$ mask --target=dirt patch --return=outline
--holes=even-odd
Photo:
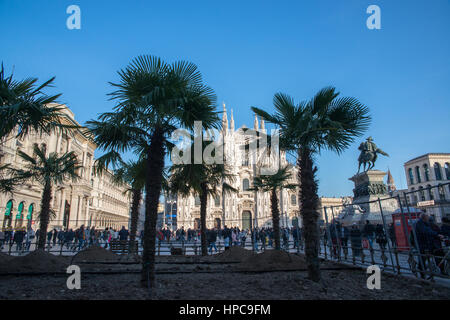
[[[31,272],[62,272],[66,270],[67,264],[64,259],[51,254],[42,250],[36,250],[24,256],[14,257],[0,257],[0,273],[14,273],[18,272],[22,273]]]
[[[7,254],[0,252],[0,264],[6,263],[7,262],[13,259],[14,257],[11,256]]]
[[[273,300],[283,299],[294,300],[329,299],[338,300],[342,299],[395,300],[412,299],[417,300],[440,299],[450,300],[450,289],[430,283],[426,283],[402,276],[382,274],[382,285],[380,290],[367,290],[367,275],[365,271],[359,270],[322,271],[323,283],[315,283],[307,278],[307,272],[274,272],[269,274],[217,273],[212,274],[194,273],[188,276],[184,274],[169,274],[157,275],[153,299],[170,300],[175,299],[198,300],[212,299],[223,300],[264,300],[268,299]],[[0,299],[38,299],[43,300],[66,299],[75,300],[86,299],[149,299],[148,290],[140,287],[140,274],[92,275],[87,274],[82,277],[81,290],[68,290],[66,285],[67,277],[44,276],[34,277],[27,276],[15,277],[4,277],[0,279],[2,287],[0,291]]]
[[[136,253],[131,253],[133,254],[128,254],[119,256],[119,261],[124,262],[141,262],[142,260],[140,255]]]
[[[288,253],[284,251],[278,250],[265,250],[264,252],[259,254],[255,254],[242,261],[236,268],[240,270],[257,271],[285,270],[291,270],[306,269],[306,264],[305,259],[301,256],[293,254]]]
[[[119,261],[120,257],[120,256],[115,254],[110,251],[103,248],[99,246],[93,246],[81,251],[74,256],[73,258],[73,262],[90,261],[94,261],[98,262],[103,261]]]
[[[251,251],[238,246],[234,246],[229,249],[223,252],[216,255],[214,255],[214,259],[218,261],[224,261],[222,262],[231,261],[243,261],[255,256],[256,254]]]

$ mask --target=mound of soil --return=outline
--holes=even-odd
[[[239,246],[232,246],[230,249],[226,250],[221,253],[214,255],[214,258],[219,261],[225,262],[230,261],[243,261],[255,256],[257,255],[253,252],[245,249]]]
[[[0,264],[2,264],[9,261],[13,259],[15,257],[10,256],[10,255],[0,252]]]
[[[237,267],[239,270],[260,271],[283,270],[293,270],[306,269],[307,266],[305,260],[302,256],[287,253],[287,252],[279,250],[266,250],[262,253],[253,255],[241,262]]]
[[[115,254],[110,251],[103,248],[99,246],[92,246],[77,253],[73,258],[73,262],[89,261],[90,262],[114,261],[118,261],[120,257],[120,256]]]
[[[24,256],[15,257],[11,257],[4,259],[0,259],[0,273],[33,272],[65,272],[67,265],[63,260],[56,256],[42,250],[36,250]]]
[[[138,254],[134,253],[132,254],[128,254],[119,256],[119,261],[124,262],[141,262],[141,256]]]

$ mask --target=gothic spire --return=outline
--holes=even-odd
[[[255,113],[254,120],[254,129],[257,131],[259,129],[257,116]]]
[[[231,109],[230,125],[231,132],[232,131],[236,130],[235,129],[235,126],[233,114],[233,109]]]
[[[387,179],[387,183],[388,191],[395,191],[396,189],[395,183],[393,178],[389,169],[388,168]]]
[[[223,131],[227,131],[228,127],[228,125],[227,112],[225,103],[223,101],[223,110],[222,127]]]
[[[265,123],[263,118],[261,116],[260,118],[260,122],[261,130],[265,130]]]

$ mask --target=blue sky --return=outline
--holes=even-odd
[[[373,120],[370,130],[342,155],[325,152],[318,156],[320,195],[331,196],[351,195],[353,186],[348,179],[357,171],[358,143],[371,134],[379,146],[390,154],[389,158],[381,157],[377,163],[377,169],[385,170],[389,167],[399,188],[407,187],[402,163],[427,152],[449,152],[450,80],[450,0],[418,1],[365,1],[357,0],[335,1],[316,0],[304,1],[233,1],[92,1],[52,1],[0,0],[0,25],[1,31],[0,57],[9,73],[13,68],[17,79],[35,75],[42,81],[56,75],[54,92],[64,93],[61,100],[75,112],[77,120],[82,124],[102,112],[109,111],[113,105],[106,95],[112,90],[107,81],[117,81],[116,71],[126,66],[133,57],[142,54],[157,55],[168,61],[183,59],[197,63],[207,84],[216,90],[219,104],[224,100],[229,108],[233,108],[236,124],[252,125],[253,117],[248,106],[258,106],[270,111],[274,92],[288,93],[298,101],[308,99],[324,86],[333,85],[345,96],[354,96],[370,108]],[[66,8],[73,3],[81,7],[81,30],[68,30],[66,26]],[[366,7],[376,3],[381,9],[381,30],[369,30],[366,26]]]

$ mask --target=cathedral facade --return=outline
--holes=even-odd
[[[253,185],[253,178],[260,172],[262,167],[275,168],[288,166],[291,174],[291,179],[288,183],[297,183],[297,169],[286,160],[286,154],[282,151],[278,153],[276,157],[272,156],[268,150],[261,148],[253,151],[245,147],[252,143],[252,135],[248,132],[266,132],[264,120],[258,119],[255,114],[253,129],[243,126],[236,130],[232,110],[229,122],[226,108],[224,103],[223,110],[222,129],[220,133],[220,140],[223,145],[224,162],[230,170],[234,177],[234,181],[225,181],[239,192],[225,193],[219,188],[216,196],[208,196],[206,224],[208,228],[238,227],[242,229],[249,229],[253,227],[268,227],[272,226],[270,199],[270,193],[250,190]],[[176,195],[176,203],[177,227],[191,228],[198,229],[200,225],[200,198],[193,194],[188,197]],[[298,190],[288,190],[284,189],[278,194],[280,214],[280,226],[300,225],[298,198]]]

